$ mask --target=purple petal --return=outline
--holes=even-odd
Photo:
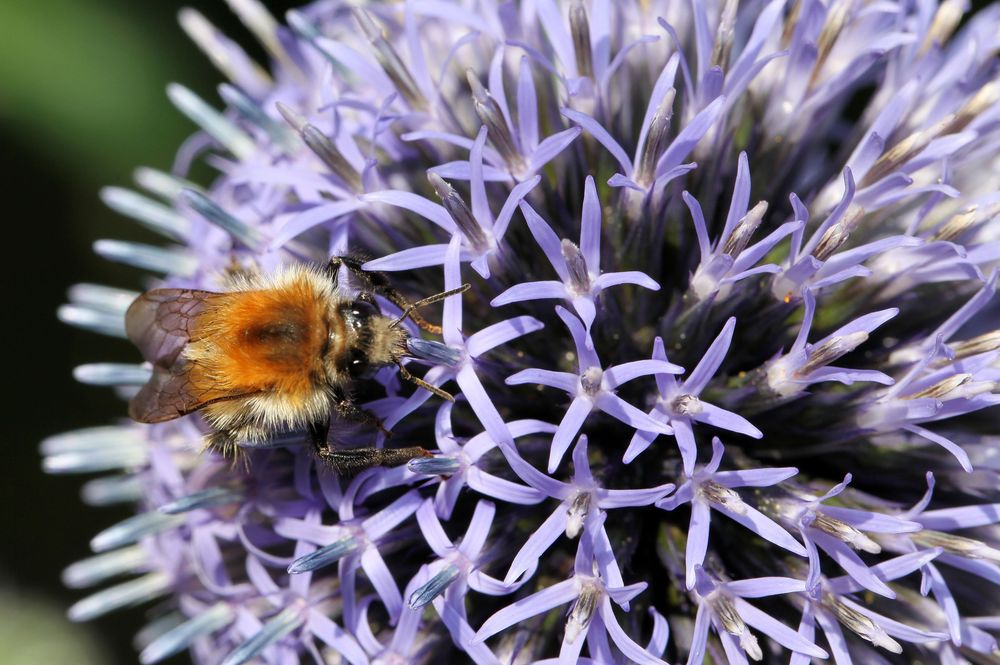
[[[562,131],[548,137],[541,142],[532,155],[530,161],[530,171],[533,172],[538,170],[561,153],[582,131],[578,126]]]
[[[505,423],[477,377],[472,367],[468,364],[459,371],[456,379],[470,405],[478,418],[492,438],[499,443],[513,445],[513,439]]]
[[[594,280],[594,285],[597,290],[603,290],[615,286],[625,284],[634,284],[655,291],[660,290],[660,285],[646,274],[639,271],[626,271],[622,272],[603,273]]]
[[[777,484],[798,474],[798,469],[793,467],[777,467],[734,471],[716,472],[711,479],[724,486],[729,488],[745,486],[764,487]]]
[[[634,434],[623,457],[623,463],[628,464],[649,447],[659,434],[637,430]],[[653,413],[657,413],[655,410]]]
[[[707,385],[722,363],[731,344],[736,321],[734,316],[727,320],[722,330],[712,343],[690,375],[683,381],[683,390],[687,393],[697,396]]]
[[[545,324],[530,316],[520,316],[491,325],[481,330],[469,337],[466,343],[467,353],[474,358],[498,346],[524,335],[542,329]]]
[[[675,489],[675,485],[671,482],[656,487],[644,489],[618,490],[598,490],[597,495],[599,499],[598,504],[601,508],[610,509],[650,505],[660,500]]]
[[[475,560],[478,556],[489,534],[495,513],[495,504],[481,499],[477,504],[464,538],[458,548],[470,559]]]
[[[727,590],[740,597],[747,598],[759,598],[774,595],[801,592],[806,590],[806,584],[801,580],[784,577],[762,577],[757,578],[727,582],[724,585]]]
[[[392,271],[409,270],[431,266],[444,265],[448,244],[435,244],[426,246],[411,248],[377,259],[368,262],[363,265],[363,269],[373,271]]]
[[[432,499],[427,499],[416,512],[417,521],[422,534],[428,545],[439,558],[446,558],[453,547],[453,543],[445,532],[435,512]]]
[[[516,284],[512,286],[491,301],[491,306],[498,307],[517,302],[542,299],[565,299],[568,294],[567,288],[563,282],[552,280],[550,281],[539,281]]]
[[[681,195],[691,214],[700,250],[701,260],[704,264],[712,254],[711,243],[708,232],[702,209],[699,202],[685,190]]]
[[[657,432],[664,434],[673,434],[673,429],[666,425],[655,420],[645,413],[613,394],[605,392],[597,395],[594,403],[599,409],[634,428]]]
[[[577,597],[578,593],[575,579],[570,578],[523,598],[493,614],[480,628],[473,639],[477,641],[481,641],[513,625],[567,603]]]
[[[569,282],[569,275],[561,249],[561,242],[551,228],[534,210],[527,202],[520,202],[520,208],[532,234],[560,278],[564,282]]]
[[[742,151],[739,156],[737,173],[730,205],[723,230],[719,240],[724,241],[728,239],[739,220],[746,215],[749,203],[751,187],[748,160],[746,152]]]
[[[624,149],[598,121],[587,114],[564,107],[560,109],[560,113],[584,129],[593,136],[595,140],[611,153],[612,157],[618,162],[623,172],[627,175],[631,175],[633,168],[632,163]]]
[[[414,193],[398,190],[383,190],[362,195],[362,201],[383,203],[408,210],[415,213],[436,224],[450,233],[455,233],[457,230],[454,222],[443,206]]]
[[[541,369],[532,368],[521,371],[507,378],[505,382],[509,385],[538,384],[558,388],[572,395],[577,392],[579,381],[578,375]]]
[[[712,506],[717,510],[733,520],[738,522],[761,537],[783,548],[806,558],[807,552],[804,547],[779,525],[752,507],[747,506],[745,514],[739,514],[719,506]]]
[[[692,634],[690,650],[687,665],[703,665],[711,619],[711,611],[707,602],[701,600],[698,604],[694,628]]]
[[[485,472],[477,468],[469,468],[466,480],[470,488],[481,494],[501,501],[523,505],[530,505],[537,504],[547,496],[534,488],[521,485]]]
[[[896,594],[881,580],[876,576],[852,549],[848,545],[837,539],[815,529],[810,529],[810,536],[812,540],[859,584],[869,590],[889,598],[895,598]]]
[[[594,480],[591,472],[588,455],[587,435],[581,435],[578,439],[576,444],[572,453],[572,459],[574,467],[573,478],[573,484],[582,487],[588,487],[594,485]]]
[[[944,531],[990,525],[1000,522],[1000,503],[994,503],[922,512],[917,519],[925,528]]]
[[[363,207],[363,203],[357,200],[345,200],[316,206],[305,211],[295,216],[282,226],[280,230],[270,242],[269,249],[281,248],[290,240],[314,227],[342,216]]]
[[[369,580],[385,607],[391,623],[394,624],[399,619],[403,604],[402,596],[391,573],[378,551],[375,547],[368,547],[361,556],[361,565],[367,575]]]
[[[740,615],[746,623],[752,626],[780,644],[793,651],[819,658],[828,658],[829,654],[801,636],[797,632],[741,599],[737,597],[734,601]]]
[[[695,586],[695,566],[703,564],[708,545],[711,511],[709,505],[703,501],[691,501],[691,516],[688,530],[685,554],[686,588],[690,590]]]
[[[599,609],[600,615],[605,625],[608,635],[621,652],[630,662],[654,665],[664,665],[664,661],[656,657],[644,649],[627,635],[618,623],[609,599],[604,598]]]
[[[512,189],[500,211],[493,226],[493,233],[496,240],[499,243],[505,235],[510,222],[516,209],[524,198],[541,180],[541,176],[536,176],[519,183]]]
[[[614,366],[607,369],[604,374],[608,387],[612,390],[636,378],[656,374],[678,374],[683,372],[683,368],[671,363],[664,361],[650,359],[629,362]]]
[[[584,196],[582,207],[581,220],[580,248],[588,269],[593,274],[600,274],[601,224],[602,216],[601,205],[593,177],[588,175],[585,181]]]
[[[560,423],[551,443],[547,469],[550,474],[554,473],[566,451],[572,443],[584,422],[593,409],[594,403],[587,397],[576,397],[571,403]]]
[[[538,144],[538,114],[536,90],[530,65],[527,56],[522,56],[519,63],[517,87],[517,102],[520,139],[522,150],[532,153]]]
[[[593,349],[593,344],[589,343],[589,337],[580,320],[566,309],[557,305],[555,309],[557,314],[567,327],[574,341],[578,357],[579,370],[582,372],[591,367],[601,368],[600,360]]]
[[[471,208],[475,221],[486,231],[492,231],[492,215],[487,200],[483,172],[483,154],[487,133],[487,127],[482,126],[470,151],[469,161],[470,165],[470,180]]]
[[[690,417],[695,421],[706,423],[715,427],[759,439],[763,437],[763,433],[740,415],[720,408],[707,402],[701,402],[701,412]]]
[[[715,122],[724,107],[725,97],[719,96],[703,110],[696,115],[679,133],[658,161],[656,171],[658,177],[680,164],[694,148]]]

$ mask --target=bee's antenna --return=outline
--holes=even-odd
[[[423,388],[440,397],[450,402],[456,401],[451,394],[439,388],[428,383],[422,379],[411,374],[401,363],[397,363],[401,377],[406,380],[413,383],[419,387]],[[449,294],[439,294],[442,298]]]
[[[452,295],[463,293],[469,289],[471,285],[467,283],[457,288],[445,291],[420,300],[412,304],[407,305],[400,316],[389,325],[390,329],[396,327],[408,317],[416,310],[420,308],[440,301]],[[441,334],[442,330],[440,326],[428,324],[423,328],[433,334]],[[435,390],[426,385],[421,386],[433,391]],[[418,381],[411,378],[410,380]]]

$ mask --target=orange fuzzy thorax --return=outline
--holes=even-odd
[[[314,281],[301,276],[274,288],[220,294],[211,300],[210,306],[199,316],[185,355],[191,362],[192,387],[220,397],[262,392],[279,393],[291,398],[298,396],[304,399],[325,380],[323,356],[331,322],[327,303],[316,291]],[[334,339],[342,342],[343,336],[335,333]]]

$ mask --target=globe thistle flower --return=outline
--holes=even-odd
[[[303,432],[288,432],[240,449],[240,464],[203,449],[207,426],[196,414],[150,426],[124,422],[56,436],[41,444],[48,472],[104,473],[83,486],[86,504],[133,504],[137,514],[93,537],[94,555],[65,570],[68,586],[98,589],[68,610],[77,621],[140,605],[150,618],[138,639],[141,663],[153,663],[186,649],[198,663],[652,662],[889,662],[984,662],[1000,652],[1000,469],[996,431],[1000,350],[994,293],[1000,256],[1000,6],[969,14],[962,0],[867,3],[807,0],[693,2],[581,0],[409,0],[404,3],[323,0],[276,19],[256,0],[228,2],[264,48],[269,62],[259,63],[192,9],[180,13],[181,25],[227,79],[213,101],[171,84],[168,99],[198,127],[169,173],[139,169],[136,191],[110,187],[101,193],[109,206],[165,237],[162,246],[98,240],[99,255],[154,273],[148,284],[219,291],[230,272],[263,272],[359,253],[411,302],[470,283],[443,301],[440,338],[410,327],[406,363],[351,386],[392,437],[372,426],[336,429],[337,447],[428,447],[433,455],[340,476],[313,453]],[[137,292],[88,284],[73,286],[61,320],[103,334],[124,338],[123,315]],[[76,368],[76,378],[130,396],[152,376],[150,366],[97,363]],[[210,181],[191,181],[195,163],[215,169]],[[401,381],[402,374],[422,376],[427,388]],[[399,316],[399,304],[381,300],[383,313]],[[429,390],[454,392],[452,404]]]

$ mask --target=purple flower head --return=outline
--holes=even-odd
[[[669,374],[657,375],[656,379],[659,395],[650,417],[665,422],[673,429],[683,461],[685,475],[693,473],[697,452],[693,428],[693,422],[700,422],[759,439],[763,434],[743,417],[701,400],[699,396],[720,367],[731,342],[735,326],[735,318],[730,318],[696,367],[684,381],[679,382]],[[625,453],[624,462],[630,462],[649,446],[657,436],[655,432],[637,431]],[[662,339],[658,337],[654,343],[653,359],[667,361]]]
[[[205,99],[174,83],[166,98],[196,129],[168,171],[137,169],[135,191],[115,185],[100,192],[107,205],[163,238],[163,243],[94,242],[100,256],[154,275],[140,284],[73,286],[59,319],[115,339],[136,339],[149,362],[87,363],[74,369],[75,378],[140,404],[176,404],[174,411],[132,409],[143,420],[55,435],[41,444],[47,472],[96,474],[82,488],[89,506],[129,506],[133,514],[94,535],[89,556],[64,570],[67,586],[95,589],[68,609],[74,621],[147,605],[150,624],[137,639],[143,664],[188,651],[196,663],[473,663],[778,662],[985,662],[995,656],[1000,628],[1000,445],[991,408],[1000,401],[1000,326],[994,294],[1000,267],[998,156],[1000,152],[1000,8],[949,0],[703,2],[576,0],[315,2],[277,18],[258,0],[231,0],[228,4],[262,48],[245,50],[192,9],[180,13],[182,27],[227,80]],[[279,308],[252,307],[267,326],[247,326],[222,304],[265,295],[287,275],[306,275],[317,296]],[[252,385],[233,384],[262,354],[270,360]],[[260,347],[220,370],[209,360]]]
[[[579,245],[565,239],[560,241],[551,228],[528,204],[522,204],[522,211],[533,235],[561,280],[522,283],[511,287],[491,302],[494,307],[527,300],[562,298],[570,302],[585,325],[588,348],[592,348],[590,329],[597,315],[597,297],[603,289],[622,284],[635,284],[654,291],[659,290],[659,285],[642,272],[634,271],[602,274],[600,267],[601,227],[601,208],[593,178],[588,176],[585,185]]]
[[[742,525],[762,538],[801,556],[806,556],[806,550],[781,527],[743,500],[732,488],[745,486],[764,487],[777,484],[797,474],[797,468],[761,468],[744,471],[718,471],[725,450],[717,437],[712,440],[713,454],[708,464],[688,477],[685,473],[685,481],[674,494],[656,502],[657,507],[667,510],[672,510],[685,503],[691,504],[691,516],[687,538],[687,550],[685,555],[687,588],[691,589],[695,582],[695,569],[703,562],[708,545],[711,510],[716,510]]]
[[[507,383],[511,385],[535,383],[561,389],[573,398],[552,440],[548,463],[549,474],[556,470],[565,452],[592,411],[600,410],[633,427],[666,434],[674,432],[671,428],[653,419],[615,394],[615,389],[627,382],[643,376],[663,374],[680,373],[683,369],[664,360],[640,360],[604,369],[591,344],[586,343],[588,336],[580,320],[558,305],[555,311],[570,330],[578,358],[578,370],[576,374],[539,369],[527,369],[508,377]]]

